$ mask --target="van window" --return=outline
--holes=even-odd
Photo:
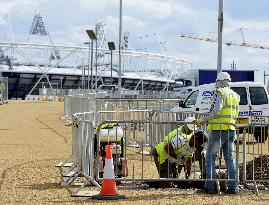
[[[262,87],[250,87],[249,90],[250,90],[250,94],[251,104],[254,105],[259,105],[266,104],[268,103],[268,99],[264,88]]]
[[[247,95],[246,88],[244,87],[231,87],[231,89],[237,93],[240,97],[240,101],[239,105],[247,105]]]
[[[184,106],[185,108],[189,108],[193,107],[196,103],[197,98],[199,93],[199,90],[198,90],[196,91],[195,91],[189,95],[187,99],[185,101]]]

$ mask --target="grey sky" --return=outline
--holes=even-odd
[[[133,0],[123,0],[123,30],[129,32],[131,45],[133,49],[147,49],[152,52],[161,52],[160,46],[158,46],[158,41],[166,41],[166,53],[175,56],[184,58],[193,62],[193,68],[216,68],[217,60],[217,44],[181,38],[179,34],[186,33],[194,33],[204,35],[208,35],[209,32],[216,32],[210,35],[217,36],[218,0],[145,0],[141,1]],[[70,0],[0,0],[0,41],[10,41],[10,36],[6,14],[9,15],[10,19],[15,35],[16,41],[24,42],[27,37],[26,31],[29,31],[33,17],[36,11],[40,12],[51,35],[55,44],[81,45],[88,39],[84,29],[92,27],[97,19],[103,21],[107,27],[107,31],[106,36],[108,41],[118,41],[118,26],[119,0],[78,0],[74,1]],[[267,10],[269,6],[268,0],[224,0],[224,40],[230,40],[240,42],[242,41],[241,34],[237,30],[244,27],[244,38],[249,43],[268,45],[269,37],[269,14]],[[255,49],[232,46],[223,46],[223,68],[230,68],[233,59],[239,69],[263,69],[268,70],[269,63],[268,51],[264,50]]]

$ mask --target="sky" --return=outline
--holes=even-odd
[[[128,32],[130,40],[130,47],[135,50],[145,51],[159,53],[163,53],[167,55],[176,56],[193,62],[193,68],[216,69],[217,61],[217,43],[212,43],[179,37],[182,34],[190,33],[204,36],[217,37],[218,17],[218,0],[123,0],[123,32]],[[10,28],[10,24],[14,33],[15,42],[26,42],[33,18],[36,12],[40,12],[43,17],[46,26],[54,43],[62,45],[78,45],[82,46],[88,39],[85,29],[92,29],[97,19],[106,24],[106,37],[107,41],[111,41],[118,42],[119,15],[119,0],[7,0],[0,0],[0,42],[10,41],[11,37]],[[268,10],[269,4],[269,0],[224,0],[224,21],[223,40],[227,40],[242,43],[242,36],[239,29],[242,28],[243,36],[246,43],[265,45],[269,46],[269,14]],[[269,74],[269,55],[268,50],[223,45],[223,69],[231,69],[231,65],[233,61],[236,65],[236,69],[253,69],[266,70]],[[163,48],[159,47],[162,41]]]

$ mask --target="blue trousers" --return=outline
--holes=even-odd
[[[206,165],[206,175],[207,179],[216,179],[215,161],[216,161],[217,154],[221,148],[224,154],[225,163],[227,167],[228,171],[228,179],[235,179],[236,177],[236,170],[234,158],[233,154],[234,148],[233,142],[234,142],[235,135],[235,131],[231,130],[224,131],[222,130],[215,130],[211,132],[211,134],[208,143],[206,157],[205,161]],[[207,180],[205,186],[206,189],[216,189],[216,185],[215,181],[211,181]],[[237,185],[235,181],[228,181],[227,186],[228,189],[233,190],[237,188]]]

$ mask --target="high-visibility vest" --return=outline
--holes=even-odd
[[[228,87],[224,87],[226,88],[221,88],[215,89],[215,91],[220,92],[222,99],[223,106],[216,117],[213,119],[209,120],[209,123],[230,123],[235,124],[236,120],[238,116],[239,110],[238,105],[239,107],[239,102],[237,93],[232,90]],[[225,124],[208,124],[208,129],[211,130],[235,130],[235,128],[233,125]]]
[[[180,129],[176,129],[174,130],[164,137],[163,141],[155,146],[157,152],[159,156],[159,163],[162,164],[168,157],[169,159],[169,160],[177,163],[183,165],[185,160],[183,159],[187,159],[193,153],[192,149],[187,150],[189,143],[190,140],[192,136],[192,134],[188,135],[183,132],[183,127],[178,128]],[[168,154],[165,150],[165,146],[166,144],[171,142],[173,138],[180,135],[184,137],[185,144],[179,148],[175,150],[174,150],[177,155],[181,158],[175,159]],[[180,154],[184,154],[181,156],[180,155]]]
[[[5,87],[4,83],[1,82],[0,85],[0,90],[1,94],[5,89]]]

